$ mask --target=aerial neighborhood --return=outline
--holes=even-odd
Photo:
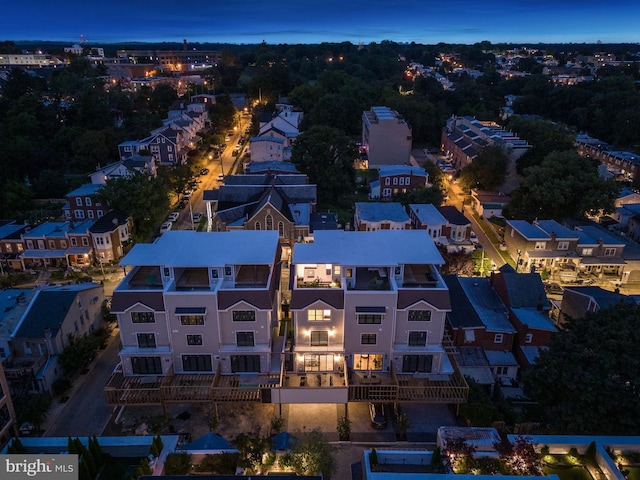
[[[0,447],[3,453],[79,453],[81,480],[193,474],[294,475],[303,478],[420,479],[443,473],[568,478],[562,468],[583,468],[584,479],[636,479],[640,449],[640,354],[640,124],[638,120],[640,51],[636,45],[452,45],[382,44],[232,45],[217,48],[184,43],[128,46],[52,43],[40,52],[10,41],[0,42]],[[124,473],[110,473],[96,452],[101,448],[113,459],[124,446],[136,464]],[[300,459],[311,443],[331,444],[313,469]]]

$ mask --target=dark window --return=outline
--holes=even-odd
[[[182,355],[183,367],[183,371],[212,371],[212,366],[211,355]]]
[[[202,339],[202,335],[198,335],[192,334],[194,335],[188,335],[186,336],[187,340],[187,345],[202,345],[203,343]]]
[[[254,332],[236,332],[237,340],[237,346],[254,346]]]
[[[233,321],[255,321],[256,319],[256,312],[252,310],[246,311],[248,310],[237,310],[239,311],[234,311],[232,312],[233,316]]]
[[[11,421],[11,418],[7,403],[0,408],[0,431],[4,429],[7,424]]]
[[[155,316],[154,312],[132,312],[131,315],[132,323],[155,323]]]
[[[311,334],[311,346],[328,346],[328,332],[326,331],[312,331]]]
[[[408,345],[411,346],[426,346],[426,344],[427,332],[409,332],[409,340]]]
[[[408,315],[408,321],[430,321],[431,319],[431,310],[409,310]]]
[[[424,372],[429,373],[432,371],[432,367],[433,355],[404,355],[403,358],[402,372]]]
[[[138,347],[141,348],[155,348],[156,346],[155,335],[152,333],[137,333]]]
[[[382,316],[383,315],[377,314],[358,314],[358,323],[361,324],[381,324]]]
[[[376,334],[362,334],[361,337],[361,344],[364,345],[375,345],[376,343]]]
[[[132,369],[134,374],[162,374],[161,357],[132,357],[131,359]]]
[[[180,319],[182,325],[204,325],[204,316],[202,315],[182,315],[181,314]]]
[[[170,276],[170,272],[169,268],[165,267],[163,269],[163,274],[165,277],[169,277]]]
[[[233,372],[260,372],[260,355],[241,355],[235,356],[231,355],[231,368]]]

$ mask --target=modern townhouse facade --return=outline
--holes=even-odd
[[[443,344],[444,317],[450,306],[447,290],[437,268],[444,262],[433,245],[425,247],[425,232],[374,232],[316,231],[314,243],[296,243],[290,270],[281,283],[281,253],[277,231],[259,231],[203,232],[169,231],[153,244],[137,244],[121,262],[129,272],[113,293],[112,312],[117,315],[121,333],[121,365],[104,389],[107,405],[163,405],[176,402],[190,402],[343,403],[352,401],[464,403],[469,388],[451,361]],[[292,313],[293,330],[276,327],[288,310]],[[291,289],[288,309],[280,301],[282,291]],[[188,251],[179,246],[189,243]],[[394,248],[403,243],[407,249]]]
[[[412,128],[399,113],[385,106],[374,106],[368,111],[364,111],[362,117],[362,145],[368,157],[369,168],[390,165],[403,165],[409,163],[412,143]]]

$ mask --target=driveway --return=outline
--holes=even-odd
[[[113,333],[107,347],[99,353],[88,373],[81,375],[76,381],[67,401],[61,404],[55,401],[46,421],[45,436],[82,436],[101,435],[103,430],[109,419],[111,413],[105,402],[103,390],[108,381],[115,366],[119,360],[118,354],[120,350],[120,338],[118,333]]]

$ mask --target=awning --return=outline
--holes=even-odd
[[[67,255],[76,255],[89,254],[92,252],[92,248],[88,246],[80,247],[82,246],[78,246],[76,247],[71,247],[66,250]]]
[[[356,307],[355,309],[356,313],[386,313],[386,307],[382,306],[381,307],[371,306],[363,306],[361,307]]]
[[[202,315],[206,314],[206,308],[204,307],[177,307],[175,310],[175,315]]]
[[[25,250],[20,257],[23,259],[34,259],[57,258],[66,258],[67,250]]]

